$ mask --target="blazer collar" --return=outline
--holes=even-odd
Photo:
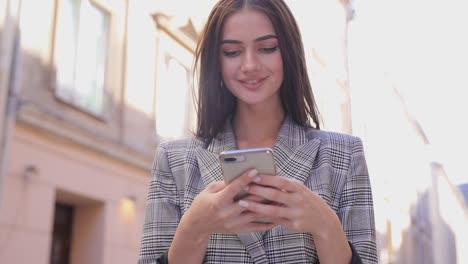
[[[292,179],[304,183],[311,174],[312,166],[320,144],[320,138],[308,138],[307,128],[300,126],[288,116],[286,116],[279,131],[274,149],[274,157],[277,168],[278,176]],[[212,182],[217,181],[222,181],[223,177],[218,156],[222,151],[236,149],[236,143],[234,134],[230,120],[226,123],[224,133],[220,133],[211,143],[207,148],[197,147],[195,151],[199,166],[201,176],[205,187]],[[253,232],[249,233],[243,233],[238,235],[253,259],[255,263],[268,263],[262,241],[264,232]]]
[[[276,142],[275,148],[288,147],[294,148],[308,142],[309,140],[307,137],[306,132],[307,128],[301,126],[296,123],[290,116],[286,115],[281,126],[277,137]],[[228,150],[237,149],[237,146],[235,136],[230,118],[229,117],[225,123],[224,132],[218,134],[211,142],[205,150],[218,154],[224,151]]]

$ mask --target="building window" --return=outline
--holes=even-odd
[[[101,115],[103,111],[103,104],[105,88],[105,79],[109,26],[110,17],[109,13],[93,3],[91,0],[59,0],[57,13],[55,43],[54,50],[54,61],[56,69],[55,92],[58,98],[79,108],[97,115]]]
[[[74,209],[73,206],[62,204],[56,204],[55,206],[54,221],[52,238],[51,255],[50,264],[66,264],[70,263],[70,256],[72,236],[72,230]]]

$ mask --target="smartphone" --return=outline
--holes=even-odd
[[[277,173],[272,149],[268,148],[254,148],[250,149],[232,150],[220,153],[219,157],[222,171],[225,183],[228,184],[238,177],[248,169],[256,169],[261,174],[265,174],[276,175]],[[235,201],[241,199],[248,194],[242,190],[239,194],[234,197]]]

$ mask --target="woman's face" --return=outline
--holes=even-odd
[[[274,107],[279,106],[280,102],[279,97],[279,89],[283,81],[283,66],[281,54],[277,37],[272,24],[268,17],[264,14],[258,11],[251,9],[243,9],[229,17],[225,22],[220,51],[222,77],[225,85],[238,100],[238,107],[244,104],[249,105],[262,105],[268,107]]]

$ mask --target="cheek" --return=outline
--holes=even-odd
[[[275,65],[272,68],[272,69],[276,74],[278,81],[282,82],[284,78],[284,71],[282,61],[280,57],[279,60],[277,60],[270,65]]]
[[[276,59],[275,65],[277,65],[278,70],[282,72],[283,70],[283,64],[282,57],[280,54]]]
[[[264,61],[264,65],[269,65],[267,66],[271,69],[270,70],[278,74],[281,73],[282,76],[283,70],[283,64],[281,55],[277,55],[279,56],[275,56],[269,57],[267,61]]]

